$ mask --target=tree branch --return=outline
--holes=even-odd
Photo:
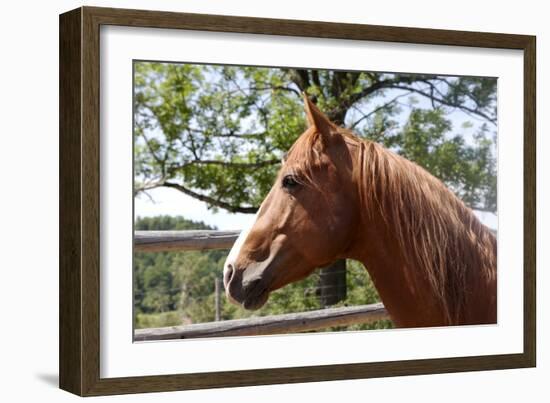
[[[266,137],[267,133],[266,131],[254,133],[238,133],[231,131],[227,133],[217,133],[209,134],[209,136],[219,138],[237,138],[246,139]],[[203,130],[192,128],[187,128],[188,131],[191,132],[206,136],[205,130]]]
[[[309,77],[306,69],[291,69],[289,70],[291,79],[298,87],[301,91],[305,91],[310,85]]]
[[[399,85],[392,85],[386,88],[399,89],[409,91],[421,95],[430,99],[434,100],[440,104],[456,108],[466,111],[479,116],[496,125],[497,123],[496,119],[491,117],[484,113],[478,110],[467,107],[463,105],[457,105],[440,98],[431,95],[421,90],[411,87]]]
[[[188,166],[195,165],[216,165],[235,168],[235,167],[244,168],[259,168],[267,166],[279,164],[281,162],[279,159],[275,159],[253,162],[234,162],[215,160],[205,160],[197,159],[186,162],[183,164],[169,167],[169,171],[174,172],[172,171],[183,169]]]
[[[342,99],[340,105],[332,110],[328,112],[328,117],[339,116],[343,119],[347,110],[355,103],[373,93],[384,88],[389,88],[393,85],[401,83],[406,83],[410,84],[416,81],[420,81],[420,79],[409,79],[401,77],[397,77],[399,78],[387,79],[379,81],[375,81],[369,86],[357,93],[352,94],[346,99]]]
[[[196,192],[180,184],[171,182],[164,182],[161,186],[175,189],[180,191],[183,193],[196,199],[217,207],[223,208],[233,213],[239,213],[252,214],[257,213],[258,207],[252,206],[240,206],[232,205],[228,203]]]
[[[352,130],[362,121],[369,118],[369,117],[373,115],[379,111],[384,109],[388,107],[399,99],[405,96],[410,95],[408,94],[400,94],[384,104],[367,113],[368,114],[363,114],[358,108],[354,107],[354,109],[361,113],[362,117],[352,124],[350,127]]]
[[[228,91],[228,95],[236,92],[240,92],[245,96],[249,95],[244,92],[246,91],[271,91],[276,90],[285,91],[293,93],[299,97],[302,95],[296,89],[289,87],[282,86],[276,85],[271,85],[267,83],[262,83],[262,87],[253,86],[245,87],[239,87],[235,90],[231,91]],[[230,80],[234,83],[234,80]]]

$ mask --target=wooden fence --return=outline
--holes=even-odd
[[[134,251],[147,252],[176,251],[219,249],[230,249],[240,233],[238,230],[232,231],[204,230],[188,230],[184,231],[136,231],[134,238]]]
[[[321,329],[329,327],[368,323],[388,318],[386,310],[381,303],[371,305],[331,308],[305,312],[230,320],[161,328],[140,329],[135,330],[134,341],[178,339],[206,337],[231,336],[262,335],[301,332]]]
[[[370,323],[382,319],[390,319],[382,303],[368,305],[333,308],[327,308],[313,311],[270,316],[212,322],[160,328],[138,329],[134,331],[134,340],[139,341],[228,336],[261,335],[302,332],[331,327]],[[185,231],[136,231],[134,238],[134,250],[142,252],[180,251],[222,249],[230,249],[241,231],[193,230]],[[219,279],[216,279],[216,319],[219,319],[220,292],[221,288]]]

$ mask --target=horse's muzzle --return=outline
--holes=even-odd
[[[228,299],[232,302],[241,305],[246,309],[255,310],[263,306],[267,300],[269,295],[267,282],[261,274],[263,274],[260,265],[253,265],[244,269],[236,269],[232,264],[228,264],[224,271],[224,285]]]

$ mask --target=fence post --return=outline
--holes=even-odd
[[[321,269],[319,274],[318,295],[321,307],[325,307],[333,305],[343,300],[347,297],[346,272],[346,259],[342,259],[334,262],[332,264]]]
[[[215,279],[215,321],[220,321],[221,319],[221,287],[220,283],[222,282],[220,280],[217,276]]]

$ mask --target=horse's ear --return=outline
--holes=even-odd
[[[319,133],[329,135],[336,129],[336,125],[330,121],[330,119],[318,109],[316,105],[309,99],[305,93],[303,93],[305,111],[307,120],[310,127],[315,127]]]

